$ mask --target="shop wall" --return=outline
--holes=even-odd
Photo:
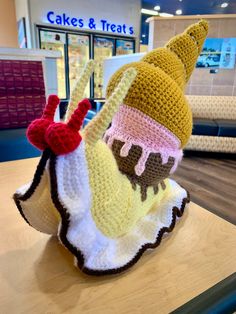
[[[232,69],[219,69],[218,73],[214,74],[211,74],[209,69],[201,68],[195,68],[190,80],[186,88],[186,94],[199,95],[223,95],[236,96],[236,68]],[[195,16],[194,18],[188,17],[175,17],[171,19],[156,19],[154,18],[150,19],[149,38],[149,51],[154,48],[161,47],[172,37],[184,31],[189,25],[198,21],[200,19]],[[208,16],[204,17],[209,21],[209,31],[208,38],[225,38],[236,37],[236,16],[231,15],[231,17],[219,16]]]
[[[87,1],[83,0],[56,0],[52,1],[44,0],[29,0],[30,17],[32,25],[37,24],[47,24],[47,13],[52,10],[56,14],[61,15],[64,13],[68,16],[78,18],[82,18],[85,22],[85,26],[88,26],[89,19],[93,18],[96,23],[97,31],[102,31],[102,25],[100,22],[101,19],[106,20],[111,23],[118,25],[119,24],[125,24],[128,26],[133,26],[134,30],[134,35],[137,39],[137,46],[139,43],[140,21],[141,0],[121,0],[117,1],[105,0],[91,0]],[[81,28],[75,27],[74,29],[82,31],[84,30],[91,31],[88,27]],[[38,40],[34,37],[33,40],[35,46]],[[120,34],[110,32],[111,35]],[[57,27],[57,25],[48,24],[48,25]],[[34,36],[35,30],[31,33]]]
[[[0,0],[0,47],[18,47],[17,31],[17,27],[15,9],[14,0]]]

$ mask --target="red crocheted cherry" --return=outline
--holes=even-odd
[[[36,147],[41,150],[43,150],[48,146],[46,141],[45,138],[45,133],[50,124],[54,123],[53,120],[55,112],[56,109],[60,101],[60,99],[55,95],[51,95],[48,97],[48,101],[45,108],[43,112],[42,118],[32,121],[30,125],[28,126],[26,134],[28,139],[30,143]]]
[[[87,112],[91,107],[90,103],[88,99],[84,99],[79,103],[78,107],[73,114],[71,118],[67,124],[63,123],[55,123],[49,126],[46,131],[45,138],[48,145],[51,149],[56,155],[62,155],[67,154],[75,150],[79,145],[82,139],[82,138],[78,131],[79,131]]]

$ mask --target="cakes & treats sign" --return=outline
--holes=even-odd
[[[47,14],[47,23],[53,24],[56,25],[66,26],[85,29],[96,30],[121,34],[126,35],[134,35],[134,28],[135,27],[124,24],[116,24],[104,19],[97,20],[93,18],[92,17],[87,19],[76,17],[69,16],[67,13],[57,14],[53,11],[49,11]]]

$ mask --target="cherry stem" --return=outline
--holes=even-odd
[[[57,107],[60,102],[60,100],[57,95],[50,95],[48,98],[48,100],[45,108],[44,109],[43,113],[42,118],[45,119],[53,121],[55,112]]]
[[[75,110],[68,123],[67,124],[69,127],[77,131],[79,131],[86,115],[88,111],[91,107],[91,105],[88,99],[84,99],[78,104],[78,108]]]

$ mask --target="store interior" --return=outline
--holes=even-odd
[[[5,299],[1,301],[4,313],[17,313],[19,304],[23,313],[235,313],[236,201],[236,0],[197,1],[183,0],[158,0],[96,1],[72,0],[66,1],[0,0],[0,189],[2,193],[1,208],[8,204],[2,217],[2,229],[4,233],[2,262],[4,273],[2,279]],[[183,188],[185,198],[178,200],[166,219],[160,208],[160,228],[152,243],[137,241],[139,232],[147,238],[153,231],[154,225],[142,224],[142,212],[146,213],[146,221],[155,221],[154,203],[162,208],[173,183],[168,187],[167,180],[177,182],[178,187],[172,195],[171,202]],[[139,188],[141,196],[135,214],[138,218],[132,223],[126,205],[133,202],[127,191],[138,194]],[[37,230],[55,235],[49,238],[33,233],[18,216],[15,204],[25,221]],[[130,237],[127,245],[120,230],[115,233],[115,225],[126,223],[130,223],[127,233]],[[87,220],[77,223],[84,216],[84,211],[91,207],[86,219],[93,219],[91,225],[98,227],[99,232],[88,229]],[[74,268],[70,265],[72,258],[64,249],[73,254],[81,275],[77,281]],[[17,252],[14,230],[20,237],[21,252]],[[107,150],[102,154],[96,141],[98,136]],[[111,212],[106,211],[114,197],[118,205],[111,207]],[[143,251],[157,247],[157,256]],[[12,234],[8,236],[6,227],[12,220]],[[25,264],[32,270],[22,272],[17,269]],[[149,198],[159,194],[161,198],[152,204]],[[95,265],[96,253],[104,246],[103,251]],[[75,240],[75,232],[71,226],[75,227],[82,240]],[[102,276],[99,282],[86,275]],[[105,202],[100,212],[95,210],[99,203]],[[9,301],[15,290],[17,302]],[[83,148],[86,154],[72,157]],[[103,274],[112,274],[112,280],[104,279]],[[169,240],[162,234],[171,232],[175,228]],[[82,216],[72,216],[79,207]],[[40,225],[45,214],[47,227]],[[134,254],[134,248],[138,242],[141,248]],[[55,234],[64,247],[59,249]],[[39,129],[33,130],[33,123],[40,124]],[[100,169],[99,157],[105,158]],[[84,98],[90,102],[82,102],[81,109],[78,104]],[[188,210],[182,219],[185,204]],[[29,293],[33,304],[26,299]],[[164,225],[168,219],[172,219],[169,225]],[[56,220],[58,230],[53,230]],[[17,277],[15,284],[11,273]],[[180,236],[186,225],[187,231]],[[126,216],[119,218],[125,210]],[[22,294],[19,286],[23,282]],[[153,183],[158,176],[158,184]],[[123,270],[128,271],[118,277]]]

